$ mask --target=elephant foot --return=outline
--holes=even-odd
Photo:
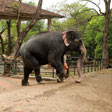
[[[43,80],[40,76],[36,78],[37,81],[40,85],[43,81]]]
[[[58,84],[59,83],[63,82],[63,77],[59,78],[58,76],[57,79]]]
[[[39,83],[37,84],[42,84],[43,80],[41,80],[37,82]]]
[[[22,80],[22,86],[29,86],[29,83],[26,81]]]

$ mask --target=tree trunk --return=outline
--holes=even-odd
[[[4,53],[4,45],[3,40],[1,35],[0,34],[0,39],[1,43],[0,41],[1,45],[1,55],[5,54]]]
[[[40,15],[41,8],[42,6],[42,1],[44,0],[39,0],[38,6],[35,14],[28,26],[27,26],[21,33],[19,28],[18,38],[17,45],[16,43],[15,49],[17,50],[15,54],[15,57],[17,57],[19,52],[20,47],[26,35],[29,31],[35,24],[39,19]],[[21,20],[17,20],[19,21]],[[18,22],[18,23],[19,23],[20,22]],[[19,27],[20,27],[20,26],[19,25]]]
[[[8,50],[7,54],[10,55],[11,51],[11,30],[10,32],[11,25],[11,21],[9,21],[11,20],[7,21],[8,29]]]
[[[108,1],[104,0],[105,4],[105,11],[106,9],[105,16],[105,27],[103,33],[104,38],[103,39],[103,47],[102,58],[106,59],[105,63],[108,67],[109,62],[108,55],[108,33],[110,18],[111,13],[110,6],[111,0]]]
[[[51,31],[51,19],[52,18],[48,19],[48,31]]]
[[[3,40],[2,36],[3,32],[8,28],[4,28],[0,33],[0,39],[1,43],[0,41],[2,52],[2,56],[5,52],[5,49]]]

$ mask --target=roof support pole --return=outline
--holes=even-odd
[[[51,31],[51,18],[48,18],[48,31]]]

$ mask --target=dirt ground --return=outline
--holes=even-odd
[[[37,84],[35,80],[30,78],[29,83],[30,81],[30,86],[24,87],[21,86],[21,79],[17,79],[13,78],[0,76],[0,112],[112,112],[112,69],[106,69],[108,70],[103,70],[99,72],[95,72],[84,74],[84,78],[82,83],[75,83],[75,78],[76,80],[77,76],[74,76],[70,77],[62,83],[58,83],[55,81],[44,81],[42,85]]]

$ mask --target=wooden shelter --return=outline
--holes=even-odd
[[[18,19],[18,11],[20,14],[20,20],[31,20],[36,11],[36,7],[25,3],[21,3],[15,0],[0,0],[0,19],[16,20]],[[51,19],[54,18],[62,18],[63,16],[56,13],[51,12],[43,9],[41,9],[40,15],[40,19],[48,19],[48,27],[49,25],[48,30],[49,28],[51,23]]]

